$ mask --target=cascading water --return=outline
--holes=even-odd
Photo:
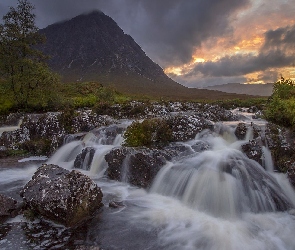
[[[257,162],[249,159],[240,151],[236,149],[237,143],[230,143],[217,135],[208,134],[204,139],[210,144],[211,149],[191,156],[180,161],[170,163],[161,170],[157,176],[151,189],[152,192],[176,198],[193,209],[205,212],[218,217],[232,218],[246,212],[262,212],[287,210],[295,205],[295,200],[293,200],[285,194],[282,188],[273,176],[265,171]]]
[[[295,217],[292,209],[295,205],[295,193],[284,174],[274,173],[272,162],[268,148],[264,149],[264,160],[263,167],[256,162],[246,157],[241,151],[241,145],[247,141],[237,141],[233,132],[235,128],[216,123],[215,132],[209,131],[203,131],[197,135],[195,139],[184,143],[187,149],[187,153],[173,159],[164,166],[157,175],[150,189],[146,191],[129,185],[127,176],[129,165],[128,156],[124,162],[121,182],[110,181],[103,175],[107,167],[103,156],[112,149],[120,145],[122,141],[122,131],[118,133],[113,132],[116,125],[93,131],[77,137],[73,136],[47,161],[69,169],[73,169],[75,159],[84,149],[89,148],[82,164],[82,172],[89,175],[103,190],[105,206],[98,219],[93,220],[84,231],[86,237],[81,241],[90,246],[99,246],[103,249],[124,249],[133,250],[137,249],[178,250],[278,250],[295,250]],[[46,244],[51,241],[51,249],[72,249],[73,245],[53,244],[54,240],[63,237],[67,240],[67,236],[63,236],[64,231],[55,225],[50,226],[58,233],[53,237],[48,237],[46,229],[29,230],[35,226],[33,224],[22,231],[18,228],[11,227],[9,233],[2,233],[0,224],[0,249],[14,249],[18,248],[27,249],[47,249],[30,242],[30,237],[40,235],[44,236]],[[0,189],[9,194],[21,187],[30,179],[37,166],[32,166],[25,169],[0,169]],[[112,200],[124,202],[125,207],[113,210],[107,206]],[[87,171],[90,155],[91,150],[95,151],[90,165]],[[26,221],[21,217],[13,220],[9,223]],[[253,137],[252,130],[246,136],[247,140]],[[22,244],[17,238],[22,236]],[[122,124],[123,128],[129,124]],[[74,238],[74,242],[81,240]]]

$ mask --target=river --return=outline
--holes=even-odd
[[[29,221],[20,215],[0,226],[0,249],[78,249],[82,246],[86,249],[103,249],[150,250],[154,249],[183,250],[262,250],[295,249],[295,211],[295,194],[285,175],[273,172],[271,157],[267,149],[265,149],[264,167],[247,158],[239,149],[243,141],[237,141],[233,133],[234,123],[224,123],[215,125],[222,126],[224,133],[203,131],[193,140],[183,143],[192,153],[184,157],[176,158],[166,164],[157,175],[150,189],[146,190],[129,185],[126,177],[120,182],[110,180],[104,175],[107,165],[103,156],[113,148],[119,146],[123,140],[120,134],[109,144],[103,136],[99,139],[90,132],[80,141],[70,141],[63,146],[51,157],[44,161],[72,170],[76,155],[85,147],[92,146],[96,151],[89,171],[79,170],[93,179],[102,190],[104,207],[86,226],[74,230],[46,221]],[[0,168],[0,191],[20,201],[19,190],[29,180],[39,166],[30,158],[21,161],[32,160],[24,167]],[[201,152],[194,152],[192,148],[197,143],[205,143],[209,148]],[[122,202],[123,206],[115,209],[108,206],[110,201]],[[248,123],[255,122],[262,126],[263,122],[244,117]],[[130,122],[123,121],[121,125],[126,127]]]

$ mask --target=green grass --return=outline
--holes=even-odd
[[[23,110],[22,107],[18,107],[13,98],[12,92],[7,88],[5,86],[4,81],[0,81],[0,114],[7,114],[10,112],[24,111],[25,112],[40,112],[62,110],[69,107],[74,109],[87,107],[92,108],[105,106],[109,106],[115,104],[124,104],[133,100],[148,103],[156,101],[158,102],[175,101],[187,101],[217,104],[224,106],[226,108],[241,106],[245,107],[256,106],[260,107],[266,102],[266,98],[257,98],[249,96],[232,94],[226,93],[221,96],[217,95],[215,91],[199,90],[193,90],[181,92],[178,97],[175,93],[170,96],[153,95],[152,93],[136,94],[134,93],[120,92],[110,85],[104,86],[99,82],[83,82],[61,83],[55,85],[48,95],[48,99],[45,94],[35,96],[30,99],[29,104],[26,110]],[[188,92],[192,92],[199,93],[195,96]]]

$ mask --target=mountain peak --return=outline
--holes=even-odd
[[[47,42],[39,48],[44,54],[50,55],[50,59],[48,63],[52,70],[60,74],[62,77],[63,82],[90,81],[96,81],[102,84],[111,86],[122,92],[127,92],[130,94],[137,94],[161,97],[166,96],[178,98],[208,98],[209,93],[221,97],[221,94],[216,91],[189,89],[175,82],[166,75],[161,67],[152,61],[135,41],[132,37],[126,34],[122,30],[113,19],[102,12],[97,10],[80,15],[69,20],[53,24],[39,31],[47,37]]]
[[[47,43],[41,47],[41,50],[51,58],[49,64],[52,69],[62,75],[64,81],[87,81],[100,80],[102,76],[115,75],[140,77],[151,82],[159,80],[172,80],[165,75],[162,69],[149,58],[135,41],[120,28],[114,20],[100,11],[96,10],[91,12],[80,15],[69,20],[51,25],[39,31],[47,37]]]

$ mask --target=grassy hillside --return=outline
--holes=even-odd
[[[0,83],[0,114],[6,114],[10,112],[22,111],[31,112],[38,112],[62,110],[69,107],[73,108],[94,107],[101,105],[111,105],[115,103],[125,103],[132,100],[145,101],[182,101],[205,102],[216,102],[229,107],[233,105],[244,103],[244,106],[260,103],[265,101],[264,99],[254,98],[250,96],[233,94],[216,91],[182,88],[173,89],[166,86],[160,87],[155,90],[144,91],[140,86],[146,84],[134,82],[134,86],[139,86],[131,89],[126,87],[124,83],[125,79],[122,80],[115,90],[113,86],[113,81],[120,81],[113,76],[112,78],[102,79],[102,82],[85,82],[61,83],[55,86],[50,94],[48,92],[48,99],[44,99],[44,95],[41,99],[32,98],[29,102],[29,107],[25,110],[14,102],[13,96],[9,89],[5,87],[4,82]]]

